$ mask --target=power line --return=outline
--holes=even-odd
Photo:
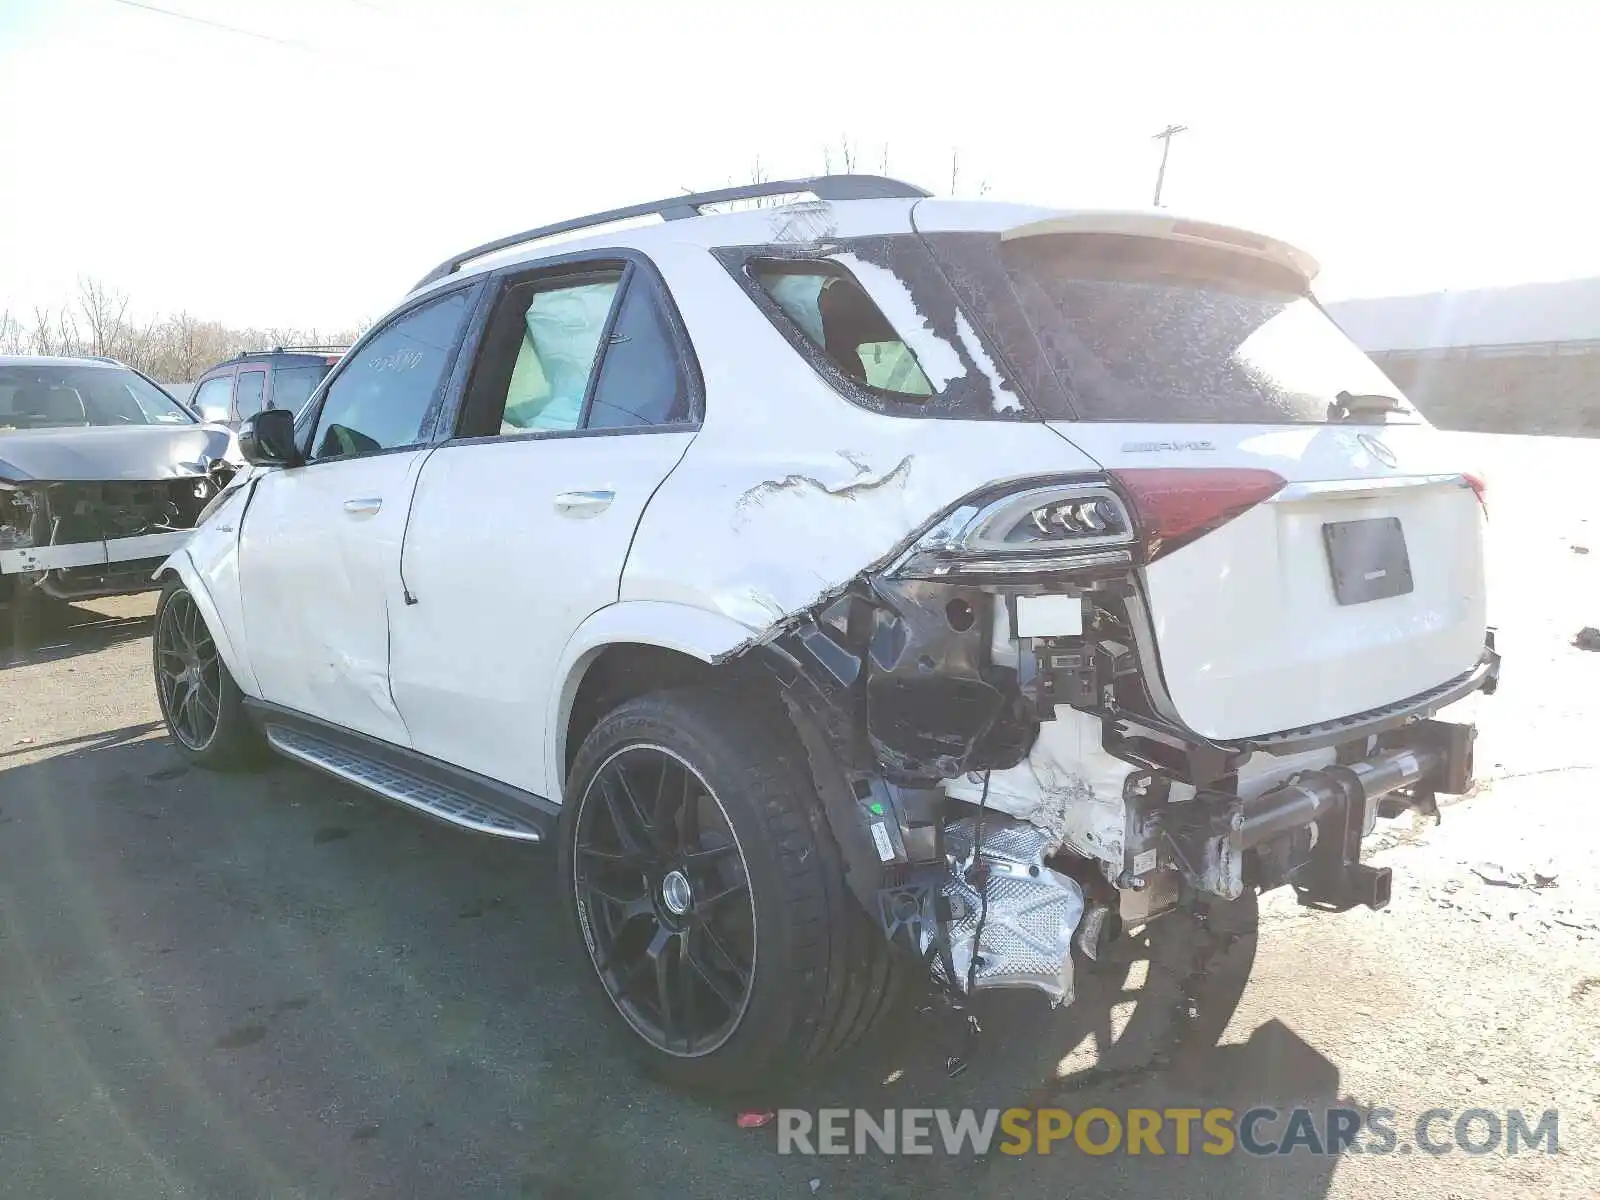
[[[191,22],[205,26],[271,43],[315,52],[316,48],[302,41],[274,36],[209,19],[161,7],[138,0],[112,0],[117,3],[130,7]]]
[[[1171,140],[1175,135],[1187,131],[1187,127],[1182,125],[1171,124],[1154,136],[1154,140],[1161,140],[1163,144],[1162,156],[1156,183],[1153,203],[1154,207],[1160,207],[1162,190],[1169,155]]]

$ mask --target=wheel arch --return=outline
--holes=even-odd
[[[556,672],[547,733],[548,795],[560,799],[570,763],[589,730],[608,709],[634,696],[675,686],[746,676],[727,661],[752,640],[753,631],[725,616],[683,604],[654,601],[624,601],[597,611],[582,624],[569,641]]]
[[[250,696],[259,697],[260,690],[247,657],[232,639],[230,629],[221,614],[202,576],[186,549],[180,549],[168,557],[151,577],[161,588],[174,578],[179,579],[196,603],[224,663],[240,690]]]

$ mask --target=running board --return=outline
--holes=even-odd
[[[494,809],[465,792],[306,731],[270,721],[265,724],[265,734],[272,747],[283,755],[383,797],[425,813],[457,827],[502,838],[532,842],[544,841],[544,831],[531,820]]]

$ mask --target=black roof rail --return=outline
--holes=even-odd
[[[658,215],[667,221],[701,216],[700,209],[714,204],[807,192],[824,201],[871,199],[925,198],[932,194],[916,185],[876,175],[845,174],[748,184],[707,192],[686,194],[592,214],[502,237],[457,254],[435,267],[412,288],[413,292],[455,273],[465,262],[512,246],[579,229],[642,216]]]
[[[240,350],[231,361],[236,361],[254,357],[269,357],[275,354],[342,354],[348,351],[349,345],[301,345],[275,346],[269,349]]]

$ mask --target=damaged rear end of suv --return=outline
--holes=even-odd
[[[205,425],[144,376],[110,359],[0,358],[0,601],[8,604],[12,638],[23,645],[34,640],[54,607],[71,601],[151,590],[153,570],[185,539],[207,505],[230,482],[240,464],[229,431]]]
[[[1014,987],[1073,1004],[1076,964],[1148,952],[1175,979],[1188,952],[1247,924],[1257,893],[1283,888],[1316,910],[1385,905],[1392,881],[1361,852],[1380,815],[1421,809],[1472,787],[1473,727],[1445,710],[1499,678],[1485,601],[1483,484],[1316,303],[1311,258],[1270,237],[1157,212],[1082,212],[941,199],[898,181],[849,174],[672,197],[499,238],[443,262],[342,361],[299,418],[267,410],[240,433],[253,473],[171,561],[156,624],[155,685],[176,744],[196,764],[233,767],[264,741],[280,753],[479,835],[556,843],[560,888],[597,1004],[649,1068],[692,1087],[743,1087],[818,1067],[871,1037],[907,979],[922,975],[969,1029],[975,992]]]
[[[1449,704],[1495,687],[1500,666],[1484,605],[1482,485],[1312,298],[1313,261],[1283,242],[1157,213],[1077,213],[923,200],[903,234],[849,236],[826,205],[800,206],[769,244],[718,247],[720,262],[826,388],[851,403],[821,429],[782,421],[785,462],[839,460],[833,471],[788,469],[740,491],[730,513],[731,548],[701,547],[690,556],[718,581],[704,600],[755,629],[762,613],[783,615],[719,658],[776,685],[805,751],[848,886],[881,935],[958,1004],[975,989],[1032,987],[1058,1005],[1074,1000],[1073,962],[1103,956],[1119,936],[1167,917],[1283,887],[1317,910],[1386,906],[1391,870],[1362,863],[1362,843],[1380,816],[1436,811],[1436,797],[1472,788],[1474,726],[1439,717]],[[642,524],[628,573],[670,521],[690,518],[675,496],[681,473],[666,485]],[[684,459],[711,490],[730,468],[708,430]],[[836,575],[842,555],[877,538],[880,551],[856,573],[796,607],[790,599]],[[928,512],[927,495],[956,495]]]

